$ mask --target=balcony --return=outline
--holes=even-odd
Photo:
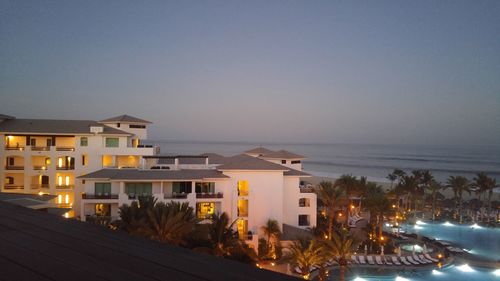
[[[44,189],[42,188],[48,189],[49,187],[49,185],[47,184],[32,184],[31,187],[31,189]]]
[[[24,189],[24,185],[14,184],[5,184],[4,186],[4,190],[22,190]]]
[[[74,187],[74,185],[56,185],[56,189],[65,190],[69,189],[73,189]]]
[[[56,151],[75,151],[75,147],[65,146],[56,146]]]
[[[315,193],[314,187],[300,187],[300,193]]]
[[[10,165],[6,165],[5,168],[5,170],[24,170],[24,166]]]
[[[34,165],[33,168],[33,170],[47,170],[47,167],[45,166],[38,165]]]
[[[219,192],[217,193],[196,193],[196,198],[223,198],[223,193]]]
[[[31,150],[34,151],[50,151],[50,146],[31,146]]]
[[[129,193],[131,194],[127,194],[129,200],[135,200],[140,198],[138,197],[149,197],[153,195],[151,194],[146,194],[148,193],[143,194],[139,194]]]
[[[56,167],[56,170],[73,170],[76,168],[73,166],[62,166],[60,167]]]
[[[25,150],[25,147],[23,146],[7,146],[6,145],[5,150],[17,150],[21,151]]]
[[[173,192],[170,196],[170,194],[166,194],[164,195],[164,199],[187,199],[188,194],[186,193],[177,193]]]
[[[118,199],[118,194],[90,194],[82,193],[82,199]]]

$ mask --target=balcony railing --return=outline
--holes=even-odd
[[[118,199],[118,194],[88,194],[82,193],[82,199]]]
[[[315,191],[313,187],[300,187],[300,193],[315,193]]]
[[[56,146],[56,151],[75,151],[75,147],[68,147],[60,146]]]
[[[31,146],[31,150],[34,151],[50,151],[50,146]]]
[[[24,166],[10,165],[6,165],[5,168],[7,170],[24,170]]]
[[[146,194],[148,193],[140,194],[129,193],[128,196],[129,199],[132,200],[138,199],[140,197],[145,197],[152,196],[152,194]]]
[[[76,168],[73,166],[64,166],[60,167],[56,167],[56,170],[73,170]]]
[[[38,189],[45,188],[49,188],[49,185],[47,184],[32,184],[31,187],[31,189]]]
[[[166,199],[187,199],[187,195],[189,194],[185,193],[179,193],[181,194],[173,192],[172,194],[165,194],[164,197]]]
[[[7,146],[6,145],[5,150],[19,150],[21,151],[25,149],[25,147],[23,146]]]
[[[74,185],[56,185],[56,189],[73,189],[74,187]]]
[[[24,189],[24,185],[14,184],[5,184],[4,187],[5,190],[15,190]]]
[[[33,168],[33,170],[47,170],[47,166],[34,165]]]
[[[196,194],[196,198],[223,198],[223,193],[219,192],[217,193],[198,193]]]

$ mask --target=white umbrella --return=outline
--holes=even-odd
[[[381,249],[381,256],[384,256],[384,247],[382,244]]]
[[[423,249],[423,253],[426,254],[427,252],[427,248],[426,244],[424,244]]]
[[[416,252],[415,248],[415,245],[413,245],[412,250],[412,254],[415,255],[415,250]]]
[[[399,245],[397,252],[398,257],[401,257],[401,248]]]
[[[366,256],[367,254],[368,248],[366,244],[364,248],[365,254]]]

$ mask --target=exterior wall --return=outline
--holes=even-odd
[[[233,205],[232,212],[232,220],[236,219],[237,211],[238,192],[237,191],[237,182],[241,180],[248,180],[249,195],[247,196],[248,200],[248,230],[255,234],[256,233],[262,234],[261,226],[265,225],[268,219],[273,219],[277,221],[281,227],[283,220],[283,171],[223,171],[225,175],[230,176],[229,184],[232,194]]]
[[[295,161],[301,161],[301,159],[264,159],[264,160],[284,166],[292,169],[301,171],[302,169],[302,165],[301,163],[295,164],[293,164],[290,162]],[[282,161],[286,161],[286,163],[282,163]]]
[[[141,128],[129,128],[130,123],[117,122],[112,122],[114,123],[102,123],[107,126],[115,128],[132,134],[136,137],[133,137],[142,140],[148,139],[147,124],[141,124],[135,123],[135,125],[144,125],[147,127],[143,129]],[[120,127],[118,127],[118,123],[120,124]]]
[[[305,229],[305,228],[312,227],[316,226],[317,222],[317,198],[315,193],[301,193],[299,188],[300,178],[298,177],[288,177],[284,177],[284,191],[284,207],[283,205],[284,213],[284,223]],[[310,220],[310,226],[299,226],[299,222],[298,215],[308,215]],[[309,203],[309,206],[300,207],[299,202],[301,198],[307,199]]]

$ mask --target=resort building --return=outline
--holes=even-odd
[[[68,209],[66,216],[71,217],[79,213],[81,186],[75,178],[103,168],[138,168],[142,156],[153,155],[158,152],[157,148],[141,145],[140,140],[147,138],[147,127],[151,122],[130,116],[124,115],[100,121],[74,120],[18,119],[12,116],[0,115],[0,159],[4,162],[0,166],[0,186],[2,192],[56,195],[55,204],[59,207]]]
[[[196,214],[202,221],[217,213],[226,212],[233,220],[237,220],[237,228],[241,238],[259,235],[261,227],[270,219],[276,220],[280,226],[287,225],[303,229],[316,226],[316,193],[300,188],[300,178],[310,176],[302,171],[300,160],[305,157],[287,152],[270,152],[273,156],[280,155],[279,164],[265,159],[265,155],[254,155],[253,150],[243,154],[227,157],[212,153],[208,154],[187,156],[165,156],[159,155],[145,156],[140,169],[104,169],[79,177],[82,181],[84,192],[81,203],[81,219],[85,220],[99,216],[110,216],[112,220],[118,216],[118,208],[123,204],[130,204],[141,195],[151,195],[161,202],[175,201],[186,202],[195,209]]]
[[[55,205],[61,208],[67,208],[66,217],[76,217],[83,221],[95,219],[111,221],[118,218],[120,205],[131,203],[144,195],[151,195],[161,202],[175,201],[188,202],[202,221],[217,213],[226,212],[232,220],[237,220],[237,229],[242,238],[259,235],[261,227],[270,219],[276,220],[282,229],[284,225],[301,229],[316,226],[316,196],[311,189],[301,188],[299,179],[310,176],[303,172],[301,161],[304,157],[284,150],[273,151],[260,147],[235,156],[227,157],[212,153],[200,155],[161,155],[158,148],[142,144],[141,140],[147,139],[147,126],[152,122],[125,115],[99,121],[71,120],[18,119],[10,116],[0,115],[0,157],[4,163],[0,168],[0,185],[3,192],[34,194],[49,194],[55,196]]]

